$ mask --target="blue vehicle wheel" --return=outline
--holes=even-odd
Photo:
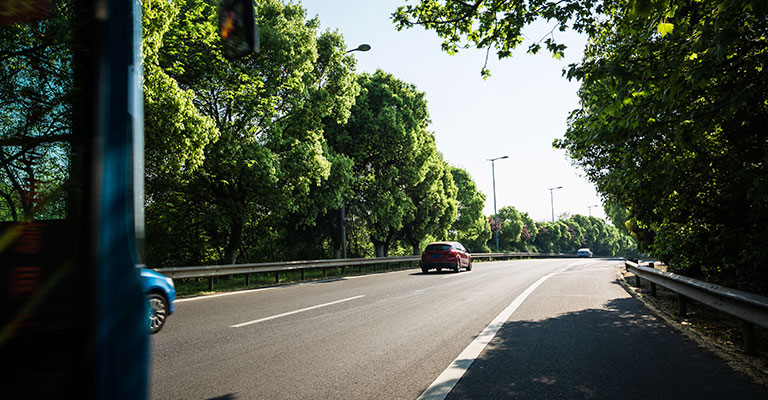
[[[166,299],[161,295],[154,293],[148,294],[148,301],[149,311],[148,315],[149,323],[149,328],[150,334],[154,334],[160,331],[164,325],[168,314],[168,304]]]

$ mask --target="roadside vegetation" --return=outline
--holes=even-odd
[[[499,58],[511,57],[514,48],[525,45],[532,54],[544,49],[559,59],[567,47],[558,41],[557,33],[569,28],[589,36],[583,60],[563,71],[565,77],[580,81],[580,108],[572,112],[564,138],[555,141],[554,146],[567,151],[575,164],[583,169],[613,211],[614,225],[625,228],[636,238],[640,249],[666,262],[673,271],[757,293],[768,294],[768,231],[768,143],[765,139],[768,87],[765,71],[768,51],[768,2],[757,0],[578,0],[517,2],[511,0],[447,1],[423,0],[400,7],[393,17],[401,30],[418,25],[435,32],[443,41],[443,49],[452,54],[466,46],[495,50]],[[543,38],[525,38],[523,27],[540,20],[548,21],[554,29]],[[485,67],[480,72],[487,78],[491,74]]]
[[[475,252],[490,251],[492,225],[482,211],[486,200],[467,171],[451,165],[437,150],[424,92],[382,70],[369,75],[355,73],[355,59],[346,51],[350,47],[337,31],[321,31],[317,18],[308,18],[303,7],[277,0],[257,0],[261,52],[235,60],[224,60],[220,47],[214,3],[203,0],[150,0],[142,3],[144,11],[146,175],[146,264],[155,267],[335,258],[419,254],[428,241],[456,239]],[[634,241],[600,220],[575,217],[552,224],[534,222],[510,208],[500,213],[499,233],[503,239],[502,251],[575,252],[578,247],[593,247],[597,254],[622,255],[635,250]]]

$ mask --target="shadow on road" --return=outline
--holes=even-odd
[[[634,298],[612,300],[602,309],[592,309],[569,313],[553,318],[540,321],[508,321],[490,344],[448,395],[448,399],[737,399],[768,399],[768,391],[729,369],[718,359],[678,336],[645,311]]]
[[[207,399],[208,400],[237,400],[237,397],[233,394],[226,394],[226,395],[215,397]]]

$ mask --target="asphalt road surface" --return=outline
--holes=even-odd
[[[768,391],[727,368],[721,361],[681,338],[648,313],[616,283],[616,269],[623,265],[619,260],[563,259],[475,263],[472,271],[421,274],[420,269],[179,300],[174,314],[153,341],[151,395],[153,399],[402,399],[507,399],[768,399]]]

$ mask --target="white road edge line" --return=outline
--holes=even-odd
[[[331,302],[313,306],[297,310],[263,318],[242,323],[230,326],[232,328],[238,328],[262,322],[283,317],[299,313],[316,309],[341,303],[365,297],[365,295],[356,296]]]
[[[557,271],[544,276],[532,284],[501,312],[464,350],[453,362],[450,366],[440,374],[437,378],[422,394],[418,399],[421,400],[443,400],[448,394],[478,356],[487,345],[495,336],[499,330],[508,319],[535,289],[552,276],[559,274]]]
[[[280,288],[276,286],[267,287],[251,289],[222,293],[210,295],[203,295],[194,297],[184,298],[174,300],[174,303],[178,303],[196,301],[209,299],[228,296],[250,293],[263,291],[272,290]]]

